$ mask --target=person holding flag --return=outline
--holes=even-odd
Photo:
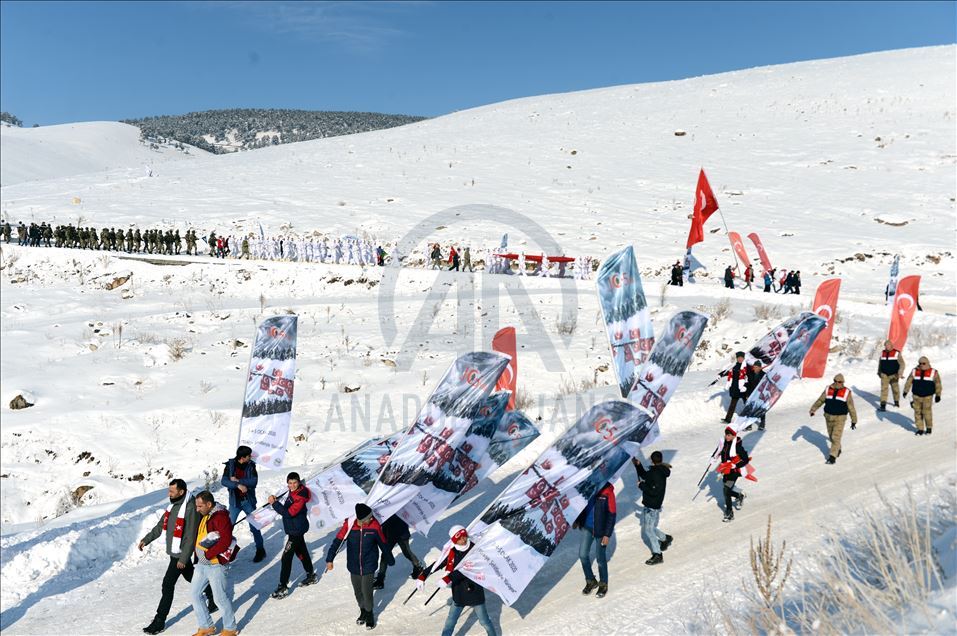
[[[592,498],[573,524],[573,528],[580,528],[582,532],[579,555],[587,584],[581,593],[587,595],[597,588],[596,597],[601,598],[607,594],[608,584],[607,549],[616,521],[616,502],[613,484],[607,483]],[[596,558],[599,574],[599,580],[595,580],[591,564],[591,545],[596,543]]]
[[[745,497],[744,493],[735,489],[735,482],[741,475],[741,468],[749,464],[750,458],[735,430],[730,427],[726,427],[723,445],[720,452],[720,462],[716,469],[719,474],[723,475],[723,491],[725,503],[725,513],[723,521],[728,522],[733,521],[734,515],[732,504],[732,499],[736,500],[736,507],[740,509]]]

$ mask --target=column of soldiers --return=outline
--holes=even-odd
[[[138,253],[176,255],[181,253],[184,240],[178,229],[168,230],[149,229],[141,232],[139,228],[128,229],[83,227],[70,224],[53,227],[44,222],[38,225],[33,223],[28,227],[21,222],[17,228],[18,244],[26,246],[40,246],[111,251],[124,251],[128,253]],[[196,230],[190,229],[185,233],[186,254],[198,255]],[[0,228],[3,240],[8,244],[14,231],[8,222],[4,222]]]

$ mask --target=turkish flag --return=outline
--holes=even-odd
[[[516,332],[514,327],[505,327],[497,332],[493,338],[492,347],[494,351],[510,356],[510,362],[498,380],[495,390],[507,390],[511,392],[506,410],[514,410],[517,381],[517,363],[516,340]]]
[[[903,278],[899,281],[893,303],[888,337],[898,351],[904,350],[910,325],[916,310],[920,279],[920,275],[911,275]]]
[[[697,184],[692,222],[688,237],[686,248],[690,248],[695,244],[704,240],[704,236],[703,225],[712,214],[718,210],[718,204],[709,184],[703,169],[700,170]]]
[[[770,260],[757,233],[752,233],[747,236],[754,244],[758,252],[760,260],[765,272],[769,272],[772,268]]]
[[[736,232],[729,232],[728,236],[734,251],[741,263],[743,267],[747,267],[750,263],[750,260],[744,247],[740,234]]]
[[[818,335],[804,358],[801,377],[810,378],[820,378],[824,376],[837,307],[841,281],[840,277],[823,281],[818,287],[814,301],[811,308],[813,312],[827,321],[825,327]]]

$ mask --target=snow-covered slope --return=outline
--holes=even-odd
[[[748,543],[772,514],[777,535],[800,555],[818,554],[825,529],[854,530],[847,508],[875,504],[875,485],[892,497],[929,476],[953,488],[956,433],[955,213],[955,48],[945,46],[773,67],[681,81],[515,100],[391,130],[165,165],[152,180],[118,171],[2,187],[2,205],[10,220],[92,218],[95,224],[153,226],[170,219],[185,227],[279,231],[372,232],[385,242],[411,233],[417,240],[496,245],[504,231],[517,248],[536,253],[551,236],[561,252],[601,257],[626,242],[635,242],[657,330],[675,310],[696,308],[725,317],[711,321],[691,370],[661,419],[661,448],[674,466],[661,525],[676,538],[662,566],[645,567],[632,476],[619,491],[619,516],[611,563],[611,591],[604,601],[582,597],[575,536],[568,538],[513,609],[490,600],[494,620],[505,633],[678,633],[699,622],[700,601],[716,588],[733,601],[747,570]],[[544,430],[541,438],[412,545],[421,556],[442,542],[450,525],[469,521],[589,404],[613,396],[614,380],[592,281],[578,282],[330,265],[168,258],[168,266],[109,254],[4,246],[0,276],[2,560],[0,572],[0,627],[6,633],[134,633],[152,617],[165,564],[159,545],[138,553],[134,544],[156,518],[170,476],[184,477],[198,489],[234,450],[250,337],[261,316],[292,311],[300,316],[297,384],[288,465],[306,471],[370,436],[404,428],[456,353],[485,347],[497,327],[513,323],[519,330],[519,385],[532,399],[526,410]],[[769,416],[767,433],[749,435],[759,478],[734,524],[721,524],[716,482],[691,499],[719,431],[724,396],[712,377],[736,350],[748,346],[786,315],[808,308],[816,284],[834,274],[844,279],[827,374],[841,370],[854,390],[861,424],[846,436],[839,464],[827,467],[824,420],[806,413],[826,381],[795,380]],[[760,233],[774,263],[803,271],[801,297],[722,289],[711,276],[696,286],[664,289],[659,271],[683,252],[697,169],[705,166],[731,231]],[[267,533],[268,562],[257,568],[247,555],[233,568],[240,626],[247,633],[353,633],[354,600],[342,566],[282,602],[267,600],[277,581],[282,535],[275,527]],[[915,437],[908,405],[877,414],[876,352],[889,320],[882,294],[894,253],[902,255],[902,275],[921,273],[921,304],[904,354],[909,366],[927,354],[946,382],[932,438]],[[446,612],[443,593],[427,607],[400,603],[411,589],[402,557],[376,601],[383,633],[438,633]],[[731,258],[723,233],[707,235],[695,254],[716,272]],[[177,592],[170,634],[193,633],[184,587]],[[282,487],[285,471],[262,471],[260,497]],[[5,405],[19,389],[34,394],[36,406],[12,412]],[[309,534],[314,559],[321,561],[329,536]],[[556,333],[574,310],[576,325],[570,339]],[[103,284],[131,273],[130,282],[110,291]],[[426,335],[415,337],[412,327],[433,320]],[[412,367],[393,364],[413,351]],[[396,336],[382,323],[396,317]],[[468,634],[481,629],[465,615]],[[722,227],[715,216],[705,230]]]
[[[137,127],[117,122],[83,122],[34,128],[3,127],[0,131],[0,185],[6,186],[26,182],[46,180],[111,170],[124,170],[139,177],[146,176],[147,168],[157,169],[157,165],[209,155],[205,152],[188,146],[188,154],[171,146],[155,144],[153,148],[140,141],[140,132]]]

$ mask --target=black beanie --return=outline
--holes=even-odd
[[[745,352],[741,351],[737,351],[735,355],[737,357],[745,357]]]
[[[357,503],[355,507],[356,517],[360,520],[364,520],[372,514],[372,509],[367,505],[363,503]]]

